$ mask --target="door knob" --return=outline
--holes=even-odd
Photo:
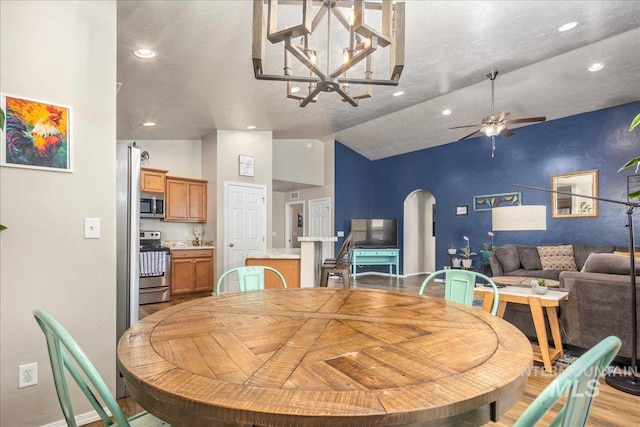
[[[234,245],[235,244],[231,243],[230,242],[229,247],[234,247]]]

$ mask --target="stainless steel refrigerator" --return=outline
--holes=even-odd
[[[117,312],[116,321],[117,341],[130,326],[139,320],[139,260],[140,208],[140,177],[141,157],[140,148],[130,144],[117,142],[117,152],[116,191],[117,199]],[[118,398],[125,396],[124,382],[118,372],[116,379],[116,394]]]

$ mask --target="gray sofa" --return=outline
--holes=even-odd
[[[618,356],[630,358],[632,351],[630,294],[631,280],[629,273],[630,265],[628,257],[613,254],[613,246],[574,245],[574,255],[579,271],[543,271],[523,268],[522,264],[516,269],[504,271],[503,263],[495,256],[499,249],[489,257],[493,275],[532,277],[542,277],[559,281],[559,290],[569,292],[569,300],[561,302],[559,315],[563,344],[588,349],[609,335],[616,335],[623,341]],[[535,339],[536,335],[528,306],[508,303],[504,318],[517,327],[529,337]],[[637,292],[640,292],[640,259],[636,262]],[[509,253],[514,256],[513,248],[509,248],[501,254]],[[505,263],[511,267],[516,263],[512,260],[511,264]],[[585,255],[587,248],[593,251]],[[636,310],[640,310],[640,298]],[[640,317],[637,325],[640,330]],[[640,355],[640,344],[637,349]]]
[[[493,276],[510,276],[531,277],[558,280],[562,270],[543,270],[536,246],[518,245],[508,244],[498,248],[489,256],[489,260]],[[591,253],[614,253],[614,247],[610,245],[596,245],[574,244],[573,247],[573,253],[576,266],[578,271],[580,271]],[[556,246],[554,245],[543,245],[546,246]]]

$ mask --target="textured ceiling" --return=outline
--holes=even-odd
[[[550,120],[640,100],[640,1],[505,1],[501,2],[461,1],[406,1],[406,64],[398,87],[373,86],[373,98],[361,100],[358,108],[341,101],[336,93],[320,93],[318,102],[303,108],[285,96],[285,83],[254,79],[251,60],[252,1],[227,1],[118,1],[117,77],[122,86],[118,93],[117,139],[198,139],[215,130],[243,130],[252,123],[259,130],[272,131],[275,139],[335,139],[372,160],[453,142],[474,129],[448,130],[453,126],[478,123],[490,113],[490,84],[485,74],[499,69],[495,95],[496,111],[510,111],[510,118],[545,116]],[[132,55],[133,49],[143,46],[158,50],[157,59],[141,60]],[[561,34],[556,28],[570,21],[579,21],[577,28]],[[586,70],[592,62],[604,62],[604,69],[595,73]],[[143,128],[140,123],[151,120],[159,124],[153,128]],[[440,114],[445,107],[454,110],[450,117]],[[402,97],[390,96],[397,90],[406,91]],[[476,144],[482,137],[467,141]],[[279,65],[281,58],[272,58]]]

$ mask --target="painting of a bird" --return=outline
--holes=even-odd
[[[9,165],[20,165],[44,168],[69,169],[68,143],[69,139],[69,108],[31,100],[6,96],[6,128],[5,163]]]

